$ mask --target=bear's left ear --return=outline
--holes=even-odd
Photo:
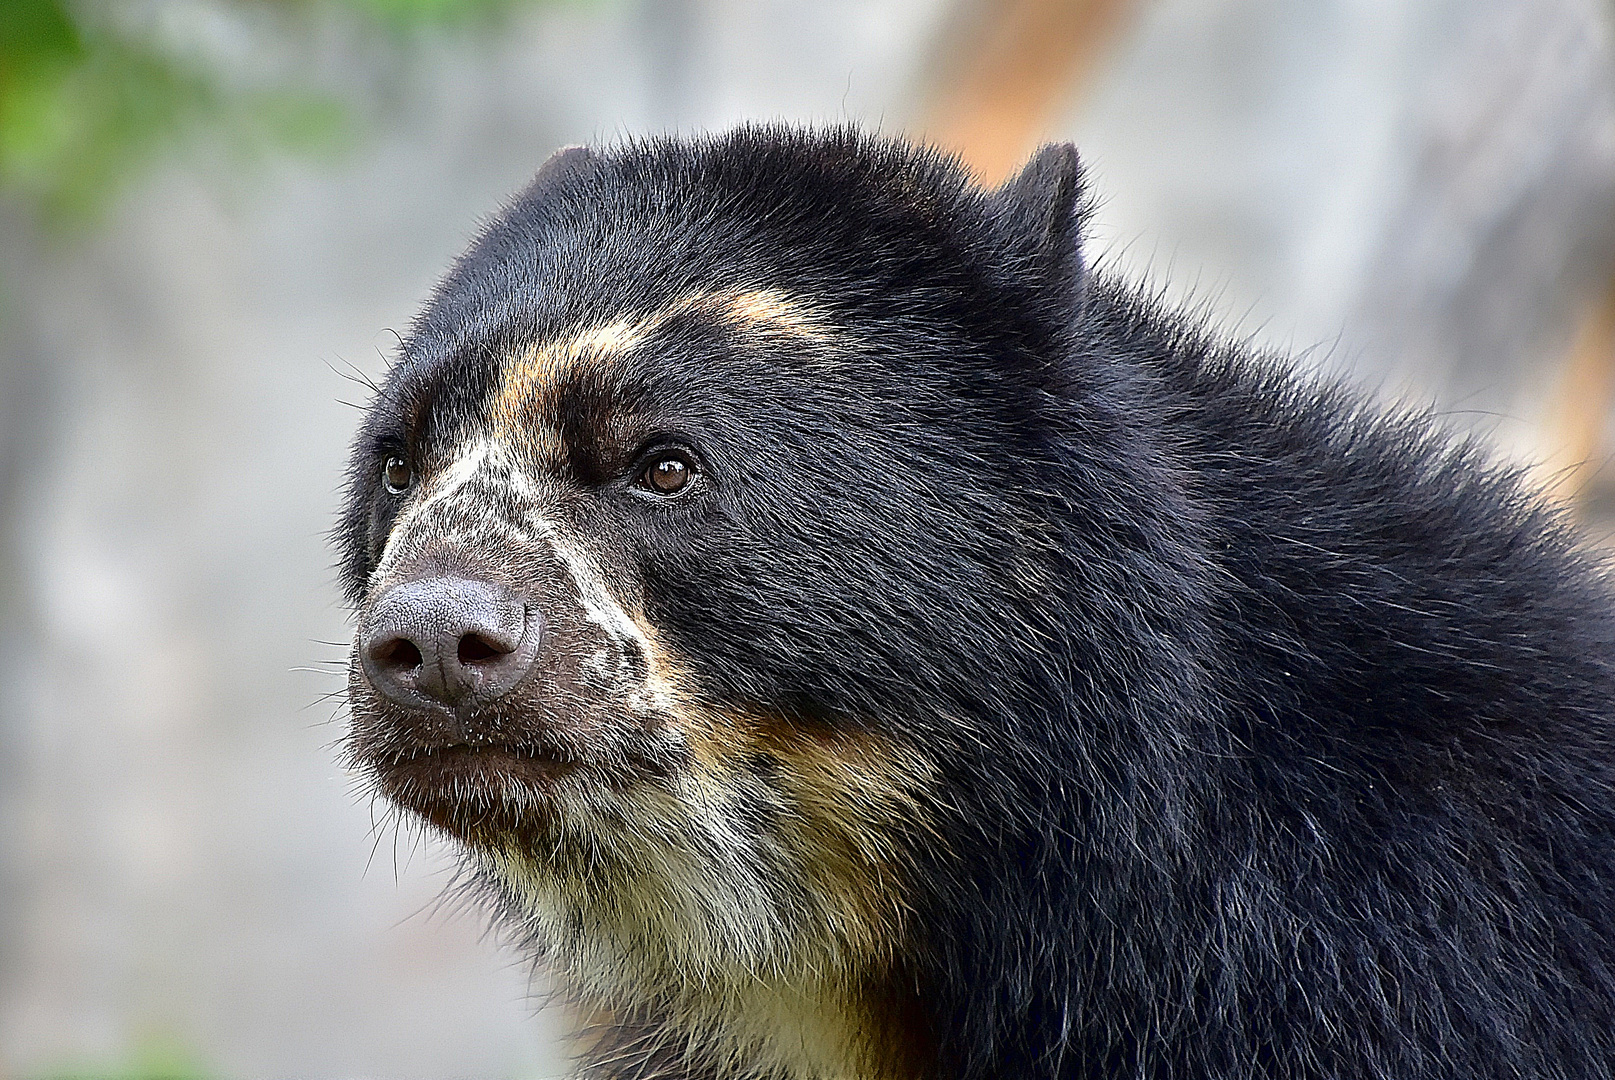
[[[1067,142],[1043,146],[1019,173],[988,194],[996,225],[1021,263],[1045,287],[1073,301],[1082,293],[1086,271],[1081,246],[1089,208],[1082,168],[1075,147]]]

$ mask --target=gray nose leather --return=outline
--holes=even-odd
[[[392,587],[378,599],[364,621],[360,642],[361,662],[376,691],[396,704],[415,709],[442,707],[457,710],[494,701],[515,686],[529,670],[536,655],[542,628],[539,616],[503,587],[489,582],[458,576],[437,576],[407,581]]]

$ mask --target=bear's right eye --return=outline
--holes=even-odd
[[[392,455],[385,460],[382,470],[382,483],[388,492],[395,495],[404,493],[413,481],[412,471],[407,461],[402,456]]]

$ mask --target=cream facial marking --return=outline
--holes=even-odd
[[[779,290],[753,290],[732,295],[724,302],[720,310],[736,321],[752,327],[792,334],[818,341],[827,341],[830,337],[829,324],[822,315],[808,306],[793,300]]]
[[[623,317],[575,332],[567,337],[545,341],[510,359],[504,367],[502,384],[489,411],[495,436],[503,438],[519,437],[523,442],[559,450],[558,434],[546,426],[534,431],[535,420],[542,425],[541,408],[534,409],[568,372],[582,366],[601,364],[640,347],[657,330],[680,314],[697,311],[750,330],[787,334],[821,342],[830,339],[829,323],[819,312],[775,289],[761,289],[736,292],[692,292],[661,308],[635,317]]]
[[[515,474],[520,472],[497,444],[483,437],[474,441],[460,452],[446,468],[425,477],[415,497],[395,518],[385,544],[381,558],[371,576],[372,583],[384,579],[390,572],[398,560],[403,538],[411,534],[420,520],[450,503],[491,461]],[[523,476],[519,482],[525,484],[527,479]]]
[[[596,648],[585,664],[594,685],[627,713],[641,717],[674,715],[679,705],[676,668],[665,656],[644,622],[633,616],[609,588],[596,559],[558,523],[541,512],[539,488],[502,438],[484,436],[472,440],[448,465],[426,479],[413,502],[403,509],[391,530],[372,581],[374,586],[398,573],[400,568],[428,546],[442,548],[544,550],[569,580],[579,616],[597,628],[603,647]],[[671,737],[680,737],[677,725],[662,725]]]
[[[624,792],[609,822],[592,816],[580,805],[554,820],[563,834],[548,851],[572,850],[570,858],[536,854],[517,845],[478,852],[488,873],[502,884],[531,937],[550,946],[547,954],[588,1001],[606,1005],[640,1004],[669,1011],[725,1057],[771,1064],[781,1076],[872,1077],[886,1074],[870,1058],[869,1024],[854,973],[880,969],[893,953],[908,917],[897,880],[905,863],[897,836],[928,828],[924,792],[932,785],[933,764],[875,736],[803,736],[760,717],[706,713],[696,706],[683,718],[697,747],[691,770],[672,787]],[[780,771],[763,786],[741,764],[758,753],[768,753]],[[763,831],[746,825],[757,805],[769,806],[774,827]]]
[[[633,991],[615,980],[641,981],[679,995],[759,980],[790,979],[809,971],[829,976],[886,957],[907,918],[892,879],[903,871],[900,836],[931,832],[925,793],[934,785],[934,762],[867,733],[829,738],[793,733],[778,720],[718,713],[691,704],[675,717],[693,752],[689,768],[666,785],[619,793],[615,828],[596,822],[572,822],[589,854],[586,867],[533,863],[533,854],[517,847],[489,852],[496,874],[523,899],[521,906],[547,939],[571,941],[582,974],[612,996]],[[754,811],[768,806],[773,826],[759,832]],[[775,764],[765,779],[750,766],[761,755]],[[612,962],[597,970],[587,959],[594,951],[611,955]]]
[[[536,442],[545,449],[559,449],[559,441],[552,429],[533,430],[533,405],[544,397],[565,373],[577,366],[600,362],[633,349],[667,316],[653,321],[630,322],[622,319],[582,331],[565,340],[545,342],[510,359],[504,366],[502,385],[490,408],[490,418],[495,436],[501,438],[521,437],[524,442]]]
[[[609,590],[594,561],[555,524],[533,510],[529,511],[524,523],[533,536],[544,539],[571,579],[585,618],[601,629],[608,640],[617,645],[614,666],[611,657],[597,652],[589,665],[627,694],[623,704],[634,714],[673,714],[679,701],[671,666],[641,621],[634,618]],[[638,680],[633,679],[629,657],[635,652],[646,660],[648,671]]]

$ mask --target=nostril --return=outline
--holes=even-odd
[[[418,647],[410,640],[403,638],[393,638],[374,650],[372,655],[377,666],[389,670],[405,672],[419,668],[423,662],[423,657]]]
[[[476,633],[468,633],[460,638],[457,647],[457,658],[462,665],[483,664],[498,660],[510,653],[514,649],[499,645]]]

